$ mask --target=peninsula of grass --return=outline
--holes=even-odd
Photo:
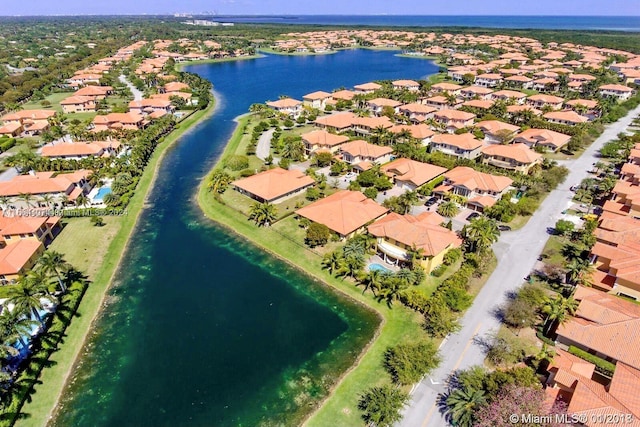
[[[262,58],[266,55],[258,54],[253,55],[246,55],[233,57],[221,58],[215,58],[183,62],[176,64],[176,69],[182,72],[185,67],[193,65],[209,64],[214,63],[232,62],[255,59]]]
[[[25,403],[21,411],[24,417],[15,424],[21,427],[40,427],[46,425],[50,419],[82,349],[93,322],[102,307],[105,295],[111,284],[143,207],[148,193],[153,186],[158,168],[167,149],[192,127],[214,110],[214,99],[205,110],[197,111],[180,123],[173,132],[158,144],[141,177],[135,192],[127,208],[127,216],[105,218],[106,225],[98,229],[111,236],[111,239],[94,239],[94,230],[89,230],[89,218],[76,218],[68,220],[66,227],[56,241],[54,248],[64,253],[65,259],[73,265],[85,268],[91,282],[80,304],[76,316],[67,328],[62,346],[52,354],[47,365],[43,370],[31,396]],[[110,227],[118,231],[106,230]],[[98,249],[92,245],[101,245]]]
[[[280,51],[269,48],[261,48],[257,51],[267,54],[279,55],[290,56],[307,56],[322,55],[335,54],[340,50],[334,50],[319,52],[313,52],[309,51],[303,52],[290,52]]]
[[[231,207],[220,202],[206,187],[208,177],[203,180],[198,192],[198,203],[207,217],[245,238],[262,249],[296,267],[325,284],[375,311],[381,320],[377,333],[367,347],[363,349],[355,365],[343,375],[324,402],[310,417],[305,424],[309,426],[324,426],[328,425],[351,426],[360,426],[362,422],[357,407],[358,398],[365,390],[373,386],[391,382],[383,366],[383,354],[387,348],[400,343],[424,338],[425,333],[421,326],[421,315],[397,303],[390,308],[385,303],[377,301],[370,292],[365,294],[351,282],[334,277],[321,267],[321,256],[289,238],[276,227],[259,228]],[[221,167],[225,158],[240,151],[243,134],[251,116],[246,114],[237,119],[238,125],[218,162],[210,173]]]

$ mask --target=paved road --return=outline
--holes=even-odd
[[[259,159],[264,160],[269,156],[271,144],[271,140],[275,129],[269,129],[261,134],[258,141],[256,148],[256,155]]]
[[[444,360],[439,368],[414,388],[410,405],[405,411],[403,420],[397,425],[401,427],[433,427],[446,426],[447,423],[437,407],[438,394],[445,391],[445,382],[451,373],[458,369],[463,369],[484,363],[484,353],[482,347],[474,342],[474,337],[482,337],[491,331],[499,328],[500,324],[494,315],[496,309],[506,302],[508,293],[517,289],[532,269],[548,238],[547,227],[553,227],[572,198],[569,188],[588,176],[587,171],[597,159],[595,155],[605,142],[615,138],[620,132],[624,132],[634,117],[640,114],[640,106],[624,118],[609,126],[599,138],[585,151],[581,157],[564,163],[571,171],[565,182],[549,194],[538,210],[522,229],[503,233],[494,248],[498,261],[497,267],[475,299],[474,303],[461,320],[462,329],[444,341],[440,350]]]
[[[139,90],[131,83],[127,80],[126,76],[120,74],[119,78],[120,82],[121,82],[127,85],[132,93],[135,101],[138,101],[143,99],[143,94],[144,93]]]

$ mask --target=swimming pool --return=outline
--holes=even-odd
[[[101,187],[93,198],[94,203],[95,202],[102,202],[104,198],[106,195],[111,193],[112,192],[110,187]]]
[[[370,271],[390,272],[392,271],[380,264],[376,263],[372,263],[368,265],[369,272]]]

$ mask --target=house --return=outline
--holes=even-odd
[[[305,154],[308,156],[317,151],[323,151],[333,153],[337,152],[340,146],[348,142],[350,138],[340,135],[332,134],[324,130],[316,130],[300,135],[305,146]]]
[[[607,84],[599,87],[599,92],[601,96],[606,97],[611,97],[615,98],[620,102],[627,100],[631,97],[633,93],[633,89],[623,85],[617,84]]]
[[[393,122],[389,118],[385,116],[377,117],[358,117],[356,116],[353,120],[352,128],[355,134],[365,136],[369,135],[381,129],[387,130],[393,126]]]
[[[284,98],[276,101],[271,101],[266,103],[267,106],[273,109],[278,112],[294,117],[300,113],[302,109],[302,102],[291,98]]]
[[[635,392],[640,386],[640,370],[619,361],[612,378],[605,382],[601,376],[595,373],[595,365],[569,353],[561,349],[556,349],[556,354],[548,369],[549,374],[545,391],[550,405],[556,402],[562,402],[566,407],[567,413],[578,419],[587,420],[583,425],[590,427],[607,427],[611,425],[607,420],[612,419],[625,420],[625,424],[634,427],[640,427],[640,407]]]
[[[343,101],[352,101],[356,93],[352,91],[348,90],[338,90],[340,91],[333,92],[331,95],[333,100],[338,101],[342,100]]]
[[[449,103],[452,102],[457,106],[461,103],[458,99],[452,100],[446,97],[441,95],[437,95],[429,98],[424,99],[424,104],[429,107],[436,110],[441,110],[449,108]]]
[[[12,198],[20,198],[27,194],[33,196],[30,201],[13,200],[12,204],[17,204],[29,208],[33,207],[34,203],[40,205],[46,204],[42,198],[46,194],[58,202],[63,203],[70,201],[74,201],[81,194],[87,193],[91,186],[87,181],[92,171],[81,169],[76,171],[67,173],[49,172],[37,172],[25,175],[20,175],[16,176],[10,180],[0,182],[0,196],[4,196]]]
[[[138,130],[143,128],[148,122],[145,121],[144,117],[136,113],[131,112],[127,113],[110,113],[106,115],[99,115],[93,118],[93,132],[109,131],[114,130]]]
[[[479,110],[480,114],[484,114],[483,110],[484,111],[491,109],[494,105],[496,101],[490,100],[476,99],[472,99],[462,103],[462,106],[470,108],[474,110]]]
[[[463,166],[458,166],[444,174],[445,180],[442,185],[433,189],[434,194],[444,197],[448,193],[455,194],[466,198],[468,207],[481,212],[485,209],[495,204],[509,189],[513,182],[511,178],[476,171],[472,168]]]
[[[103,86],[89,85],[91,86],[86,86],[79,89],[74,93],[74,96],[79,96],[91,98],[95,101],[98,100],[104,99],[113,92],[113,87],[109,86]]]
[[[501,84],[503,80],[503,76],[498,73],[485,73],[487,74],[482,74],[475,77],[474,84],[478,86],[490,88],[496,87]]]
[[[429,118],[432,118],[437,109],[427,105],[416,103],[410,103],[398,107],[398,111],[402,114],[409,118],[413,123],[419,123],[424,121]]]
[[[389,132],[395,134],[401,134],[409,131],[410,136],[416,140],[420,141],[423,145],[427,145],[431,142],[431,138],[435,135],[435,132],[431,130],[429,126],[423,123],[419,124],[411,125],[395,125],[388,129]]]
[[[0,248],[0,284],[4,285],[16,282],[19,277],[23,275],[34,266],[39,258],[44,252],[44,244],[38,240],[32,239],[22,239],[7,245]]]
[[[340,133],[347,131],[352,129],[353,125],[356,120],[357,116],[350,112],[341,112],[325,116],[323,116],[316,119],[314,123],[317,126],[329,131]]]
[[[0,246],[17,242],[24,239],[30,239],[38,241],[48,245],[62,229],[59,217],[37,216],[8,216],[0,215]]]
[[[368,224],[387,214],[388,210],[367,197],[359,191],[354,191],[342,190],[302,208],[297,210],[296,214],[309,220],[318,223],[323,224],[342,238],[348,238],[359,232],[363,231]]]
[[[367,83],[356,85],[354,86],[355,92],[359,94],[368,94],[373,93],[373,92],[382,88],[382,86],[376,83],[370,82],[371,83]]]
[[[385,107],[392,109],[394,113],[398,113],[398,109],[403,103],[390,99],[384,98],[376,98],[371,100],[367,101],[367,106],[374,114],[379,116],[383,114]]]
[[[513,116],[525,113],[525,112],[530,113],[535,116],[542,116],[542,111],[535,108],[529,105],[521,105],[517,104],[515,105],[510,105],[506,108],[509,115]]]
[[[413,191],[445,173],[447,169],[442,167],[405,158],[399,158],[381,167],[381,171],[391,178],[398,187],[404,190]]]
[[[190,86],[188,84],[180,82],[169,82],[160,88],[161,93],[181,93],[190,90]]]
[[[468,99],[472,99],[487,100],[491,99],[491,94],[494,90],[489,88],[480,86],[471,86],[462,88],[459,92],[462,97]]]
[[[532,82],[532,89],[541,92],[554,92],[558,90],[559,86],[559,82],[555,78],[548,77],[544,78],[537,79]]]
[[[483,145],[482,141],[477,140],[471,133],[464,133],[462,134],[438,134],[432,137],[431,143],[432,151],[439,151],[443,153],[464,159],[468,159],[472,160],[480,156]]]
[[[523,143],[532,148],[540,146],[550,151],[556,152],[570,141],[571,136],[550,130],[542,129],[533,129],[528,129],[520,133],[514,137],[514,143]]]
[[[23,110],[6,114],[0,118],[0,120],[6,125],[3,126],[5,134],[9,135],[17,132],[21,132],[26,136],[32,136],[37,135],[49,128],[49,120],[56,115],[56,112],[51,110]],[[20,124],[21,130],[15,126],[6,126]]]
[[[640,186],[624,181],[619,180],[615,185],[612,191],[614,198],[613,200],[628,207],[630,216],[640,218]]]
[[[392,82],[392,85],[395,90],[406,90],[414,92],[419,91],[421,85],[417,82],[412,80],[396,80]]]
[[[233,182],[232,185],[236,191],[260,202],[266,202],[276,204],[284,201],[301,193],[315,184],[315,180],[302,172],[297,170],[287,170],[280,168],[274,168],[249,177],[240,179]]]
[[[390,162],[393,151],[392,147],[374,145],[362,140],[355,140],[342,145],[340,146],[340,152],[342,160],[351,165],[356,165],[364,162],[382,164]]]
[[[121,145],[118,141],[97,141],[85,143],[51,143],[43,146],[40,153],[42,157],[46,157],[52,159],[80,159],[92,157],[109,157],[117,154],[120,149]]]
[[[75,87],[91,84],[98,85],[102,76],[101,74],[77,74],[72,77],[66,80],[68,86]]]
[[[332,99],[332,94],[322,91],[317,91],[303,96],[303,105],[313,108],[324,110],[327,104],[328,100]]]
[[[420,250],[421,256],[419,260],[426,273],[430,273],[442,263],[445,253],[454,248],[458,248],[462,245],[462,241],[456,233],[440,225],[444,222],[444,218],[434,212],[425,212],[417,216],[403,215],[392,213],[378,220],[367,227],[368,232],[377,239],[377,250],[386,262],[397,264],[410,262],[411,257],[410,252],[414,250]]]
[[[609,361],[617,364],[621,362],[636,369],[640,369],[640,354],[637,350],[640,330],[640,306],[630,301],[594,289],[581,286],[577,286],[573,298],[580,302],[574,317],[559,325],[556,331],[557,337],[556,341],[560,347],[574,346]]]
[[[548,121],[552,123],[563,124],[563,125],[574,126],[588,121],[588,118],[581,115],[572,110],[566,110],[564,111],[554,111],[543,114],[543,117]]]
[[[459,110],[445,109],[434,113],[434,120],[444,126],[448,132],[452,133],[456,130],[473,126],[473,121],[476,116],[475,114],[465,112]]]
[[[498,101],[502,101],[507,103],[514,102],[517,104],[522,104],[527,99],[527,95],[521,92],[510,90],[502,90],[491,93],[491,99]]]
[[[533,80],[530,78],[523,75],[515,75],[507,77],[503,80],[506,86],[518,88],[523,89],[531,89],[533,85]]]
[[[60,103],[64,113],[69,114],[69,113],[84,112],[91,112],[96,111],[96,106],[95,99],[91,97],[73,95],[62,100]]]
[[[482,148],[483,163],[492,165],[500,168],[512,170],[525,174],[528,173],[531,167],[542,162],[543,156],[533,151],[526,145],[522,143],[516,143],[509,145],[493,144]]]
[[[144,99],[136,101],[131,101],[129,104],[130,113],[138,114],[142,116],[149,114],[156,113],[168,114],[172,112],[175,108],[169,100],[155,98],[153,99]]]
[[[443,82],[437,83],[432,85],[430,89],[436,93],[442,93],[449,94],[457,96],[461,93],[462,86],[452,83]]]
[[[527,97],[527,103],[531,106],[538,109],[542,109],[547,107],[553,110],[560,110],[565,99],[551,95],[538,94]]]
[[[510,142],[515,134],[520,128],[517,126],[497,120],[485,120],[475,124],[475,127],[481,130],[485,136],[484,140],[489,143],[506,143]]]
[[[0,126],[0,136],[16,137],[20,135],[22,133],[23,129],[23,128],[22,124],[13,122],[15,123],[9,123],[2,126]]]

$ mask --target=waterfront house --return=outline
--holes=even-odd
[[[442,184],[434,189],[433,194],[443,197],[449,193],[458,195],[466,198],[468,207],[481,212],[486,208],[494,205],[511,187],[513,181],[508,177],[479,172],[470,167],[458,166],[444,174],[445,180]]]
[[[368,94],[373,93],[373,92],[382,88],[382,86],[376,83],[370,82],[368,83],[360,84],[354,86],[355,92],[359,94]]]
[[[50,143],[43,146],[40,153],[42,157],[53,159],[73,159],[78,160],[91,157],[107,157],[116,155],[120,149],[121,145],[118,141],[93,141],[95,142],[55,143]]]
[[[318,223],[323,224],[342,238],[347,238],[351,237],[355,234],[363,231],[368,224],[387,214],[388,209],[380,205],[360,192],[356,191],[341,190],[329,196],[319,200],[309,205],[297,210],[296,214],[309,220]]]
[[[0,244],[0,284],[4,285],[15,283],[19,277],[23,275],[35,265],[37,261],[44,252],[44,247],[43,243],[35,239],[21,239],[9,244],[4,243]]]
[[[98,115],[93,120],[93,131],[95,132],[115,130],[137,130],[141,129],[148,124],[148,123],[142,115],[132,112],[127,113],[110,113],[106,115]]]
[[[49,195],[57,202],[63,203],[67,201],[72,202],[81,194],[88,193],[91,187],[88,181],[91,171],[82,169],[72,172],[65,173],[51,172],[33,172],[29,174],[16,176],[9,180],[0,182],[0,196],[5,196],[15,199],[11,204],[27,208],[43,205],[42,196]],[[23,201],[19,199],[26,194],[33,196],[30,201]]]
[[[472,160],[480,156],[483,145],[482,141],[477,140],[471,133],[464,133],[462,134],[437,134],[432,137],[431,142],[432,151],[437,151],[463,159],[468,159]]]
[[[535,165],[542,163],[543,156],[530,149],[526,144],[520,143],[516,143],[509,145],[493,144],[482,148],[482,163],[489,164],[500,168],[512,170],[525,174]]]
[[[418,261],[428,274],[442,264],[445,253],[454,248],[458,248],[462,245],[462,241],[456,233],[442,226],[444,218],[434,212],[425,212],[417,216],[407,215],[400,215],[396,213],[391,213],[368,226],[368,232],[377,239],[377,250],[386,262],[396,264],[409,262],[411,258],[410,251],[414,250],[421,250],[422,257]]]
[[[550,151],[556,152],[570,141],[571,136],[550,130],[542,129],[528,129],[520,133],[514,137],[514,143],[523,143],[532,148],[540,146]]]
[[[341,133],[352,129],[353,125],[357,118],[356,115],[350,112],[341,112],[317,118],[314,123],[315,125],[324,129],[332,132]]]
[[[398,158],[389,163],[382,166],[381,171],[391,178],[396,185],[403,190],[412,191],[433,180],[445,173],[447,169],[442,167],[405,158]]]
[[[175,108],[169,100],[163,99],[153,98],[155,99],[144,99],[136,101],[131,101],[129,104],[130,113],[138,114],[142,116],[149,114],[155,113],[168,114],[172,112]]]
[[[265,104],[271,108],[280,113],[288,115],[292,117],[296,117],[302,110],[302,102],[298,100],[290,98],[285,98],[275,101],[270,101]]]
[[[41,242],[47,246],[62,229],[59,217],[39,216],[4,216],[4,214],[0,216],[0,246],[18,242],[25,239],[31,239]]]
[[[249,177],[236,180],[232,184],[235,190],[259,202],[266,202],[275,204],[280,203],[303,192],[308,188],[315,184],[314,179],[297,170],[287,170],[280,168],[274,168]]]
[[[392,109],[394,113],[398,113],[399,108],[402,104],[401,102],[386,98],[377,98],[367,101],[367,106],[372,113],[379,116],[383,114],[385,107]]]
[[[392,81],[392,87],[396,90],[407,90],[412,92],[416,92],[420,90],[420,85],[418,82],[411,80],[394,80],[396,81]]]
[[[303,105],[313,108],[324,110],[329,100],[332,99],[332,94],[322,91],[317,91],[303,96]]]
[[[314,153],[320,151],[335,153],[338,151],[340,146],[348,142],[349,138],[345,136],[333,134],[323,130],[316,130],[300,135],[305,146],[305,154],[309,156]]]

